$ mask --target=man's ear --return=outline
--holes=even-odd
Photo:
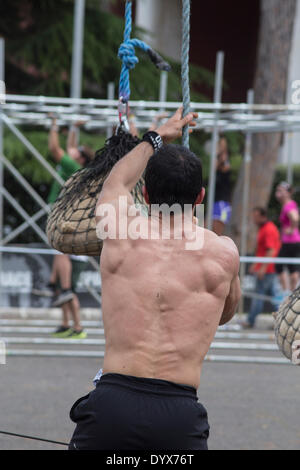
[[[205,197],[205,188],[202,188],[201,191],[197,197],[195,204],[196,205],[200,205],[203,201]]]
[[[142,187],[142,191],[146,204],[150,205],[149,204],[149,196],[147,190],[145,186]]]

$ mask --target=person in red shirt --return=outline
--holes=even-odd
[[[278,229],[274,223],[268,220],[267,210],[257,206],[253,211],[253,221],[258,228],[257,241],[256,257],[277,257],[281,247],[280,234]],[[277,310],[278,302],[276,302],[279,286],[274,263],[270,264],[256,263],[251,266],[249,271],[256,277],[256,293],[260,295],[270,295],[273,299],[274,308]],[[257,316],[262,312],[264,301],[258,297],[252,300],[247,322],[243,327],[254,328]]]

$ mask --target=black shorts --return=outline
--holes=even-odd
[[[294,258],[300,258],[300,243],[283,243],[280,251],[277,257]],[[288,264],[287,268],[290,274],[300,271],[300,265]],[[276,266],[276,270],[277,274],[281,274],[284,270],[285,266],[284,264],[277,264]]]
[[[76,428],[69,446],[69,450],[203,450],[207,450],[207,441],[209,434],[209,427],[206,409],[198,402],[196,388],[177,384],[163,380],[140,378],[117,374],[106,374],[101,377],[96,389],[89,394],[75,402],[70,413],[71,420],[77,424]]]

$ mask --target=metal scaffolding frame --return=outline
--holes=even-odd
[[[86,130],[97,130],[106,129],[108,125],[118,125],[117,100],[105,99],[66,98],[24,95],[14,95],[6,94],[6,102],[1,107],[3,112],[15,125],[34,125],[49,128],[50,122],[49,113],[57,114],[59,125],[66,125],[80,119],[86,122],[85,126]],[[203,103],[191,102],[191,108],[199,114],[196,129],[211,133],[217,128],[222,132],[235,131],[246,133],[270,133],[279,132],[290,133],[300,131],[300,105],[279,105],[238,103],[234,104],[212,103]],[[153,119],[161,111],[172,112],[183,104],[179,102],[159,101],[136,101],[132,100],[129,107],[136,117],[136,124],[139,129],[145,129],[151,124]]]
[[[218,53],[214,103],[191,103],[191,107],[199,113],[196,129],[211,133],[213,137],[210,164],[208,213],[208,228],[212,227],[212,217],[215,188],[215,175],[216,155],[219,132],[236,131],[242,132],[246,136],[247,148],[251,145],[251,138],[254,133],[261,133],[282,132],[290,134],[300,131],[300,105],[255,105],[253,101],[239,104],[223,104],[219,102],[221,98],[223,66],[224,60],[223,53]],[[6,102],[2,107],[2,120],[30,151],[36,151],[16,127],[16,124],[42,126],[46,128],[50,128],[49,112],[57,114],[59,125],[66,125],[78,120],[86,121],[85,128],[91,130],[111,129],[118,124],[117,107],[118,102],[110,99],[104,100],[71,98],[40,97],[16,95],[7,95]],[[162,101],[153,102],[137,101],[131,101],[131,109],[136,115],[136,128],[141,129],[149,128],[158,112],[165,111],[171,112],[179,107],[181,103]],[[289,157],[287,179],[292,180],[292,163]],[[244,189],[243,201],[247,201],[248,197],[246,193],[249,190],[247,180]],[[248,149],[244,164],[249,168],[246,158],[252,159]],[[161,79],[161,86],[165,89],[164,96],[166,96],[166,88],[165,81]],[[109,92],[112,97],[112,87]],[[242,230],[245,237],[246,230]],[[53,173],[53,168],[48,170]],[[42,164],[42,159],[38,157]]]
[[[239,104],[223,104],[217,102],[222,86],[222,55],[218,55],[217,73],[215,103],[192,103],[191,107],[199,112],[199,116],[196,129],[211,133],[213,137],[210,166],[208,217],[209,227],[211,229],[213,204],[215,191],[215,171],[217,144],[219,133],[233,130],[242,132],[246,137],[246,152],[244,164],[249,167],[251,138],[254,133],[269,132],[281,132],[288,133],[300,131],[300,105],[256,105],[251,102]],[[7,95],[6,102],[2,107],[1,120],[53,176],[57,179],[57,174],[17,128],[16,124],[26,124],[50,127],[49,112],[59,115],[58,124],[63,125],[79,120],[87,121],[85,126],[87,130],[104,129],[111,128],[119,123],[116,111],[118,101],[112,100],[99,100],[89,99],[44,97]],[[136,116],[136,128],[143,129],[150,127],[154,117],[163,110],[173,112],[181,103],[162,101],[153,102],[131,101],[131,108]],[[292,163],[289,158],[288,173],[288,178],[292,179]],[[247,201],[248,182],[245,182],[243,200]],[[242,230],[245,237],[246,230]]]
[[[4,197],[8,202],[18,213],[24,220],[24,222],[12,232],[3,239],[3,227],[0,219],[0,230],[1,236],[0,243],[0,247],[5,246],[21,233],[29,227],[31,227],[34,231],[45,244],[49,245],[48,239],[46,235],[36,223],[40,218],[50,212],[50,208],[27,181],[5,156],[2,150],[0,154],[0,165],[8,170],[23,188],[35,201],[41,208],[38,212],[33,215],[29,215],[15,199],[6,189],[3,183],[0,187],[0,202],[2,202]],[[4,123],[12,132],[25,146],[30,152],[61,186],[64,184],[64,180],[60,176],[37,150],[16,127],[6,115],[2,112],[0,115],[0,120],[2,124]],[[94,269],[99,270],[99,265],[93,258],[89,258],[90,263]],[[94,298],[98,298],[97,294],[94,291],[92,294]],[[2,255],[0,251],[0,260]],[[0,269],[2,269],[2,265],[0,265]]]

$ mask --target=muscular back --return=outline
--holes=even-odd
[[[199,234],[204,235],[204,243],[202,248],[196,251],[189,251],[185,249],[186,240],[105,240],[101,258],[101,269],[103,293],[103,316],[106,340],[106,349],[104,363],[104,373],[112,372],[151,378],[158,378],[199,387],[202,363],[213,339],[218,325],[232,318],[239,298],[238,263],[237,249],[231,240],[217,236],[211,232],[198,227]],[[148,225],[148,220],[144,219],[143,223]]]

